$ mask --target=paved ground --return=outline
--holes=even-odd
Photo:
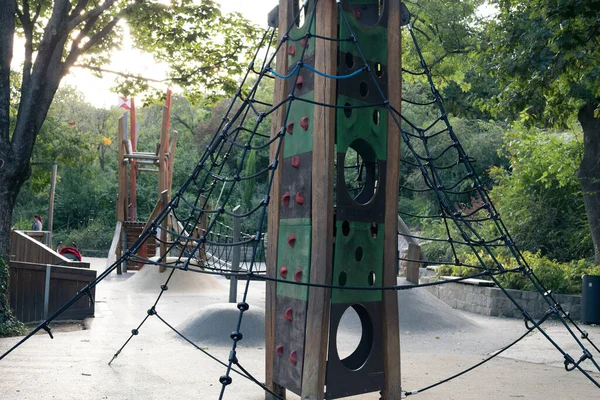
[[[217,399],[221,388],[217,378],[224,373],[224,368],[178,338],[155,317],[151,317],[110,367],[107,363],[130,335],[131,329],[138,326],[155,300],[158,288],[154,294],[147,290],[147,280],[159,282],[163,278],[147,272],[144,282],[135,283],[144,274],[112,275],[97,287],[96,317],[87,321],[88,330],[57,333],[53,341],[45,334],[36,335],[0,363],[0,399]],[[476,363],[519,336],[524,330],[523,322],[517,320],[483,317],[451,309],[423,290],[400,291],[402,366],[402,383],[405,390],[419,389],[440,380]],[[453,381],[412,397],[416,399],[589,399],[600,398],[600,391],[579,372],[566,372],[562,366],[562,356],[537,332],[501,357]],[[198,322],[208,306],[227,302],[229,281],[219,278],[204,279],[185,275],[171,285],[157,306],[158,313],[175,327],[185,327]],[[264,344],[259,341],[250,346],[243,346],[243,340],[238,352],[239,361],[260,380],[264,379]],[[226,391],[224,398],[256,400],[264,398],[260,388],[234,374],[233,383]],[[360,328],[356,324],[356,316],[349,315],[345,320],[339,338],[340,352],[349,351],[358,340]],[[548,332],[567,348],[574,358],[579,359],[581,351],[571,345],[561,326],[549,323]],[[227,359],[229,348],[210,337],[197,343],[204,349],[222,359]],[[264,284],[252,281],[248,302],[264,309]],[[10,347],[18,338],[0,339],[0,353]],[[190,282],[197,280],[202,292],[198,294],[188,290]],[[230,329],[212,321],[209,333]],[[600,342],[600,328],[586,327],[592,336]],[[354,398],[379,399],[377,393]],[[102,260],[93,260],[95,268],[103,268]],[[240,296],[245,283],[241,281],[239,289]]]

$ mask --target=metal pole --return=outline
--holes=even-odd
[[[45,280],[44,296],[44,300],[43,319],[45,320],[48,318],[49,302],[50,287],[51,269],[51,265],[46,265]]]
[[[232,250],[231,269],[232,274],[239,272],[240,256],[241,250],[240,246],[233,246]],[[238,280],[236,276],[231,276],[230,281],[229,303],[236,303],[237,293],[237,286]],[[240,241],[241,231],[241,227],[240,218],[234,215],[233,220],[233,243],[236,243]],[[233,213],[239,210],[240,206],[238,206],[233,209]]]
[[[52,248],[53,221],[54,204],[56,184],[57,174],[57,164],[54,164],[52,168],[52,174],[50,190],[50,194],[48,212],[48,228],[49,233],[46,245],[51,248]]]

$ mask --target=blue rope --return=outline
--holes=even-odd
[[[308,69],[321,76],[331,79],[340,79],[338,80],[351,78],[367,70],[366,69],[365,67],[358,69],[351,73],[346,75],[337,76],[333,75],[329,75],[320,71],[316,70],[316,69],[309,65],[305,65],[307,69]]]
[[[299,65],[297,65],[292,69],[291,73],[290,71],[287,75],[282,75],[276,72],[273,68],[269,68],[269,72],[270,72],[275,76],[282,79],[287,79],[293,76],[298,70],[300,68]]]
[[[273,68],[269,68],[269,72],[275,76],[282,79],[287,79],[293,76],[297,72],[300,67],[305,67],[311,71],[317,74],[326,78],[333,79],[338,79],[338,80],[351,78],[367,70],[365,67],[356,70],[350,74],[337,76],[335,75],[330,75],[322,72],[309,65],[305,64],[298,64],[286,75],[282,75],[276,72]]]

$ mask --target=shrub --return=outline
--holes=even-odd
[[[540,252],[536,253],[524,252],[523,256],[545,289],[550,290],[554,293],[569,294],[581,294],[582,275],[600,275],[600,266],[596,266],[592,262],[582,259],[569,262],[561,262],[543,257]],[[524,274],[517,272],[508,272],[495,278],[507,289],[527,290],[532,291],[536,290],[535,285]],[[437,271],[439,276],[466,276],[482,272],[478,269],[461,266],[440,266]],[[518,267],[516,260],[508,255],[498,254],[497,258],[505,269],[513,269]],[[465,264],[478,265],[479,261],[475,254],[466,255]],[[479,253],[486,263],[492,261],[489,257]]]
[[[15,317],[9,306],[9,279],[10,279],[8,267],[5,263],[3,258],[0,256],[0,337],[14,336],[23,334],[25,328],[24,324]]]

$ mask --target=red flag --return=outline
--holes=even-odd
[[[127,110],[131,110],[131,100],[126,98],[122,96],[119,97],[119,102],[118,106],[119,108],[123,108]]]

